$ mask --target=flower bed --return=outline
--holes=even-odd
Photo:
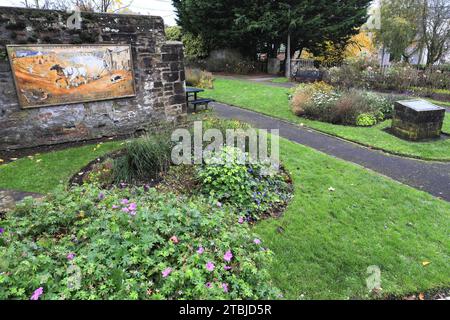
[[[132,188],[104,190],[92,185],[85,185],[68,191],[61,190],[51,195],[43,202],[27,201],[1,221],[0,248],[0,299],[224,299],[262,299],[277,298],[278,292],[270,282],[265,268],[270,261],[272,254],[239,218],[233,207],[225,205],[219,206],[201,197],[189,198],[160,193],[154,189]]]
[[[301,116],[312,119],[335,124],[363,126],[372,126],[387,119],[391,118],[394,105],[394,100],[392,96],[387,98],[377,94],[353,90],[340,90],[322,82],[310,84],[302,84],[295,89],[292,96],[291,105],[292,110],[297,116]]]

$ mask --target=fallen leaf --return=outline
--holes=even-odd
[[[333,192],[335,191],[335,188],[331,187],[328,189],[328,191]]]
[[[0,159],[0,163],[3,163],[5,161],[2,159]]]
[[[428,261],[424,261],[423,260],[422,265],[425,267],[431,264],[432,263]]]
[[[17,158],[10,158],[11,161],[15,161],[19,159]]]
[[[425,297],[423,293],[420,293],[419,296],[419,300],[423,300],[421,301],[425,300]]]
[[[36,162],[38,163],[42,162],[42,159],[37,159]]]

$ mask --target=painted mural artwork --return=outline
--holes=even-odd
[[[135,96],[135,91],[131,47],[126,45],[28,45],[26,46],[7,46],[8,53],[19,99],[20,104],[22,108],[28,108],[75,103],[104,100]]]

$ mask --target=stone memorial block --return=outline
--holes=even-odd
[[[392,125],[392,131],[396,136],[413,141],[417,141],[435,138],[439,138],[441,134],[445,113],[445,109],[437,106],[427,101],[419,99],[414,100],[407,100],[399,101],[395,103]]]

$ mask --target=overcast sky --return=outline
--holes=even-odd
[[[155,15],[163,17],[164,20],[167,25],[175,25],[175,15],[171,0],[133,0],[130,8],[132,11],[137,13]],[[0,0],[0,6],[21,6],[22,0]],[[124,3],[131,1],[129,0],[124,0]]]

